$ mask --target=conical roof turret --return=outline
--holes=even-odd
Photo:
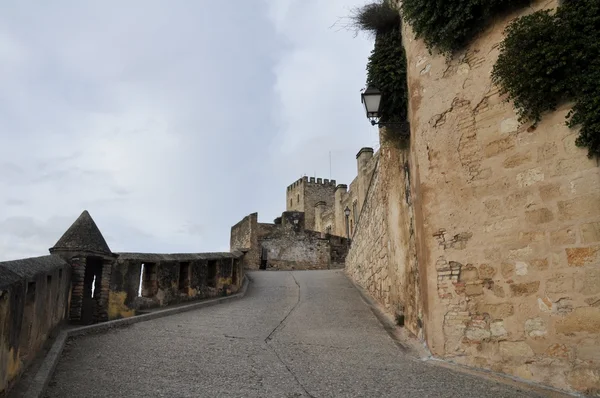
[[[108,255],[112,254],[103,236],[88,211],[86,209],[70,227],[50,250],[51,253],[58,251],[81,252],[91,252]]]

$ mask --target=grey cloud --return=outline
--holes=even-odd
[[[357,91],[364,82],[364,66],[372,43],[328,28],[357,1],[276,0],[208,2],[129,1],[79,2],[66,0],[46,3],[13,2],[0,4],[0,57],[3,61],[0,89],[0,224],[8,230],[0,230],[0,261],[14,255],[40,255],[49,240],[52,244],[83,210],[88,209],[113,247],[123,251],[212,251],[228,247],[230,226],[251,212],[258,211],[262,220],[272,221],[284,208],[285,187],[304,172],[328,176],[328,151],[334,151],[334,176],[347,183],[355,172],[354,153],[372,139],[372,131],[362,116]],[[28,239],[38,226],[42,235]],[[18,206],[7,204],[14,199],[25,201]]]

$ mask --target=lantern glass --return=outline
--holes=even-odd
[[[350,210],[347,206],[344,211],[345,215],[348,216],[350,215]]]
[[[368,118],[375,118],[379,117],[379,108],[381,100],[381,92],[375,88],[369,87],[361,94],[361,100],[365,108],[366,114]]]

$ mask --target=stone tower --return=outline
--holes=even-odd
[[[73,322],[80,322],[86,324],[108,320],[108,298],[111,267],[116,257],[111,251],[96,224],[88,212],[85,210],[50,250],[51,254],[59,256],[72,266],[71,289],[71,302],[69,312],[69,319]]]
[[[318,203],[321,212],[327,209],[333,208],[336,188],[336,181],[332,180],[313,177],[309,178],[305,176],[287,187],[286,200],[286,211],[296,211],[305,213],[305,228],[309,230],[316,230],[315,211],[315,207]]]

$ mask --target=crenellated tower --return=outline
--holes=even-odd
[[[286,211],[296,211],[305,213],[305,228],[309,230],[317,230],[315,215],[315,207],[318,203],[319,211],[323,211],[334,208],[334,204],[336,185],[336,181],[332,180],[305,176],[295,182],[287,187],[286,200]]]

